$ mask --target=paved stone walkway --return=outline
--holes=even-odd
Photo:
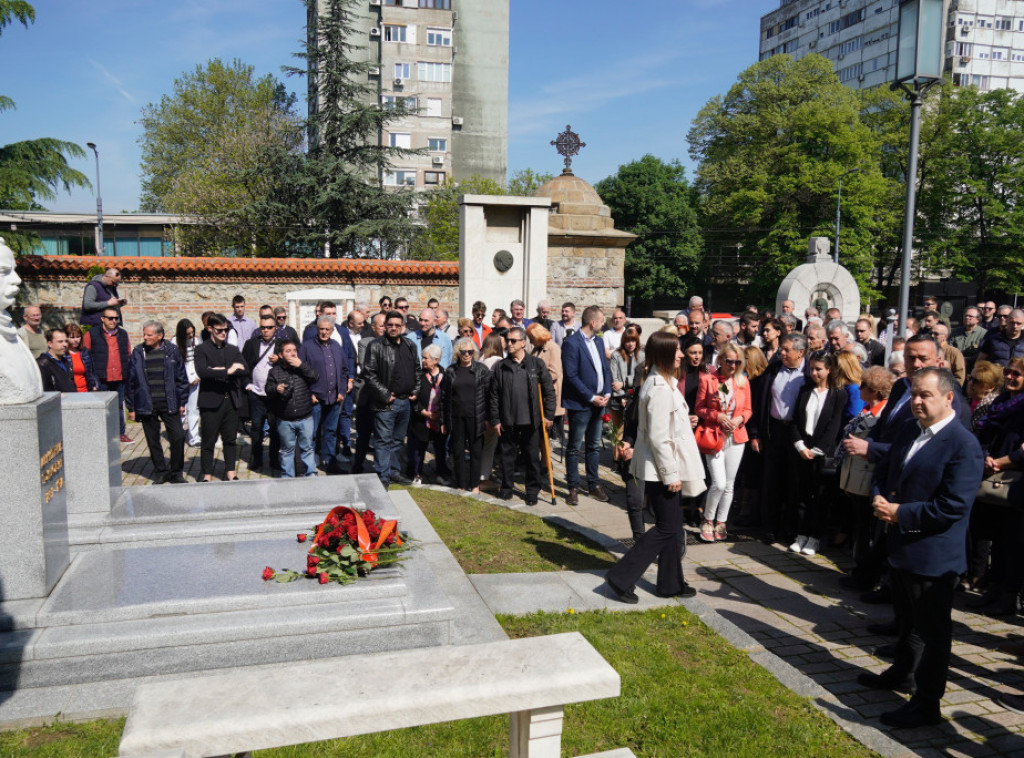
[[[721,544],[690,544],[685,561],[687,578],[700,591],[697,598],[682,603],[778,677],[787,686],[808,697],[865,745],[884,755],[961,756],[1024,756],[1024,717],[1001,708],[992,701],[1000,692],[1024,692],[1022,618],[994,619],[969,612],[963,603],[973,595],[958,593],[954,615],[954,644],[949,683],[942,710],[948,721],[939,727],[881,732],[878,715],[899,705],[902,695],[866,690],[854,681],[861,670],[883,671],[888,663],[872,654],[875,647],[893,640],[869,634],[867,624],[889,621],[892,607],[864,604],[855,592],[840,587],[837,580],[852,562],[842,550],[829,550],[812,558],[790,554],[778,545],[768,546],[741,536]],[[493,612],[562,611],[567,609],[630,608],[607,598],[599,572],[560,572],[549,574],[471,576],[474,585]],[[603,504],[581,495],[579,507],[565,506],[564,468],[555,449],[556,504],[542,498],[537,506],[527,507],[519,497],[511,501],[485,500],[567,524],[620,554],[629,532],[620,479],[607,468],[611,458],[605,450],[601,475],[613,499]],[[129,434],[137,441],[123,445],[123,482],[127,487],[151,482],[151,466],[139,425],[129,424]],[[640,584],[641,608],[670,602],[652,596],[653,584]],[[186,448],[186,475],[190,480],[198,474],[198,449]],[[247,444],[240,455],[239,477],[260,477],[246,468]]]

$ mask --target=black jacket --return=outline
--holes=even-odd
[[[36,358],[42,378],[43,390],[49,392],[73,393],[77,392],[70,361],[65,357],[65,361],[59,361],[48,352]]]
[[[834,388],[829,389],[825,397],[824,404],[812,434],[808,435],[805,430],[808,402],[814,387],[812,383],[805,383],[800,389],[794,409],[793,423],[791,427],[793,442],[803,441],[807,448],[818,448],[829,458],[833,457],[843,428],[843,414],[848,395],[844,389]]]
[[[305,418],[311,415],[313,409],[311,385],[318,380],[316,372],[304,361],[297,367],[293,367],[283,360],[279,360],[269,371],[266,386],[268,404],[276,417],[280,419],[293,421]],[[283,392],[278,392],[278,384],[286,385]]]
[[[387,409],[391,393],[390,386],[396,353],[401,351],[404,357],[412,361],[414,369],[415,384],[410,395],[418,395],[422,384],[422,372],[416,347],[412,341],[405,337],[401,337],[397,345],[384,336],[373,340],[367,348],[361,375],[365,383],[365,392],[367,392],[375,410]]]
[[[516,367],[513,358],[505,358],[494,365],[489,389],[488,408],[488,419],[492,426],[500,423],[505,426],[513,426],[511,411],[518,404],[525,402],[529,404],[532,425],[539,428],[541,423],[538,393],[538,382],[542,393],[544,418],[553,421],[555,412],[555,395],[553,383],[549,372],[544,362],[527,353],[524,358],[527,372],[528,398],[514,397],[513,390],[512,372]]]
[[[242,355],[238,348],[225,342],[221,348],[215,346],[212,338],[196,346],[194,353],[194,366],[196,374],[200,379],[197,402],[200,409],[212,410],[219,407],[228,394],[235,409],[245,408],[246,402],[243,380],[249,377],[249,370],[228,376],[225,370],[236,362],[246,365]]]
[[[473,361],[469,368],[475,380],[475,413],[477,421],[477,435],[484,435],[484,424],[487,419],[488,407],[488,394],[492,373],[482,362]],[[452,384],[454,380],[457,364],[453,364],[445,370],[445,375],[442,385],[442,414],[443,424],[450,430],[453,426],[453,409]]]
[[[408,434],[410,438],[414,438],[422,442],[429,440],[430,431],[427,426],[427,418],[422,412],[428,410],[431,392],[432,390],[430,380],[424,371],[420,369],[419,373],[423,378],[415,399],[411,401],[410,416],[408,427]],[[443,370],[435,379],[438,383],[438,392],[440,392],[444,376]]]
[[[784,368],[779,358],[770,362],[764,373],[759,377],[761,380],[754,393],[755,385],[752,385],[751,401],[753,414],[747,425],[748,434],[750,439],[767,439],[769,435],[769,426],[771,410],[771,398],[772,386],[780,371]],[[803,372],[805,385],[810,382],[809,369],[809,361],[805,356]]]

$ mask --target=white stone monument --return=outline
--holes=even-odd
[[[289,323],[301,337],[304,328],[315,318],[315,305],[325,299],[334,302],[337,307],[337,323],[342,324],[350,311],[354,308],[355,300],[355,291],[348,289],[324,288],[313,288],[297,291],[287,292],[288,314]]]
[[[809,241],[808,261],[792,270],[782,283],[778,292],[775,307],[777,313],[782,312],[782,302],[792,300],[796,305],[796,311],[800,314],[809,306],[817,307],[823,318],[825,311],[831,307],[840,310],[842,321],[853,324],[860,315],[860,297],[858,285],[848,270],[833,261],[829,252],[831,243],[827,237],[812,237]]]
[[[533,313],[538,302],[547,296],[548,215],[551,204],[550,198],[479,195],[464,195],[459,198],[460,211],[459,276],[459,315],[470,318],[473,301],[482,300],[490,310],[497,308],[508,310],[512,300],[523,299],[528,315]]]
[[[13,252],[0,236],[0,405],[7,405],[31,402],[37,399],[43,394],[42,381],[40,371],[27,346],[17,335],[8,310],[15,302],[22,281],[16,272]]]

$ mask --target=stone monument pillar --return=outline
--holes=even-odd
[[[66,568],[70,559],[67,523],[67,512],[60,395],[56,392],[43,394],[40,373],[26,346],[17,336],[7,310],[14,303],[21,281],[16,272],[13,251],[0,239],[0,459],[5,469],[3,494],[0,504],[0,601],[46,597]]]
[[[809,241],[809,254],[806,263],[794,268],[783,281],[778,292],[775,307],[777,313],[781,311],[784,300],[792,300],[800,314],[809,306],[815,306],[823,316],[828,308],[838,308],[843,321],[852,325],[860,315],[860,302],[859,287],[850,272],[844,267],[833,262],[830,252],[830,240],[826,237],[812,237]]]
[[[464,195],[459,198],[460,239],[459,244],[459,315],[470,318],[473,301],[482,300],[490,309],[501,308],[507,311],[512,300],[521,299],[525,302],[527,314],[532,314],[537,303],[546,296],[548,267],[547,262],[548,210],[551,203],[547,198],[481,195]]]

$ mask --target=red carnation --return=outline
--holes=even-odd
[[[606,423],[611,421],[611,415],[607,413],[606,413],[602,415],[601,420]]]
[[[311,576],[316,576],[318,572],[317,570],[317,566],[318,565],[314,564],[307,567],[307,574]]]
[[[333,527],[337,526],[339,522],[339,517],[334,513],[332,513],[327,517],[326,522],[328,526]]]
[[[316,566],[319,562],[319,557],[310,553],[307,557],[307,566]]]
[[[267,566],[263,571],[262,576],[264,581],[267,581],[273,579],[275,572],[271,567]]]
[[[304,543],[307,539],[308,535],[304,533],[301,533],[297,534],[297,541],[300,543]]]
[[[319,576],[318,580],[320,584],[325,584],[329,581],[329,577],[327,573],[320,573]]]

